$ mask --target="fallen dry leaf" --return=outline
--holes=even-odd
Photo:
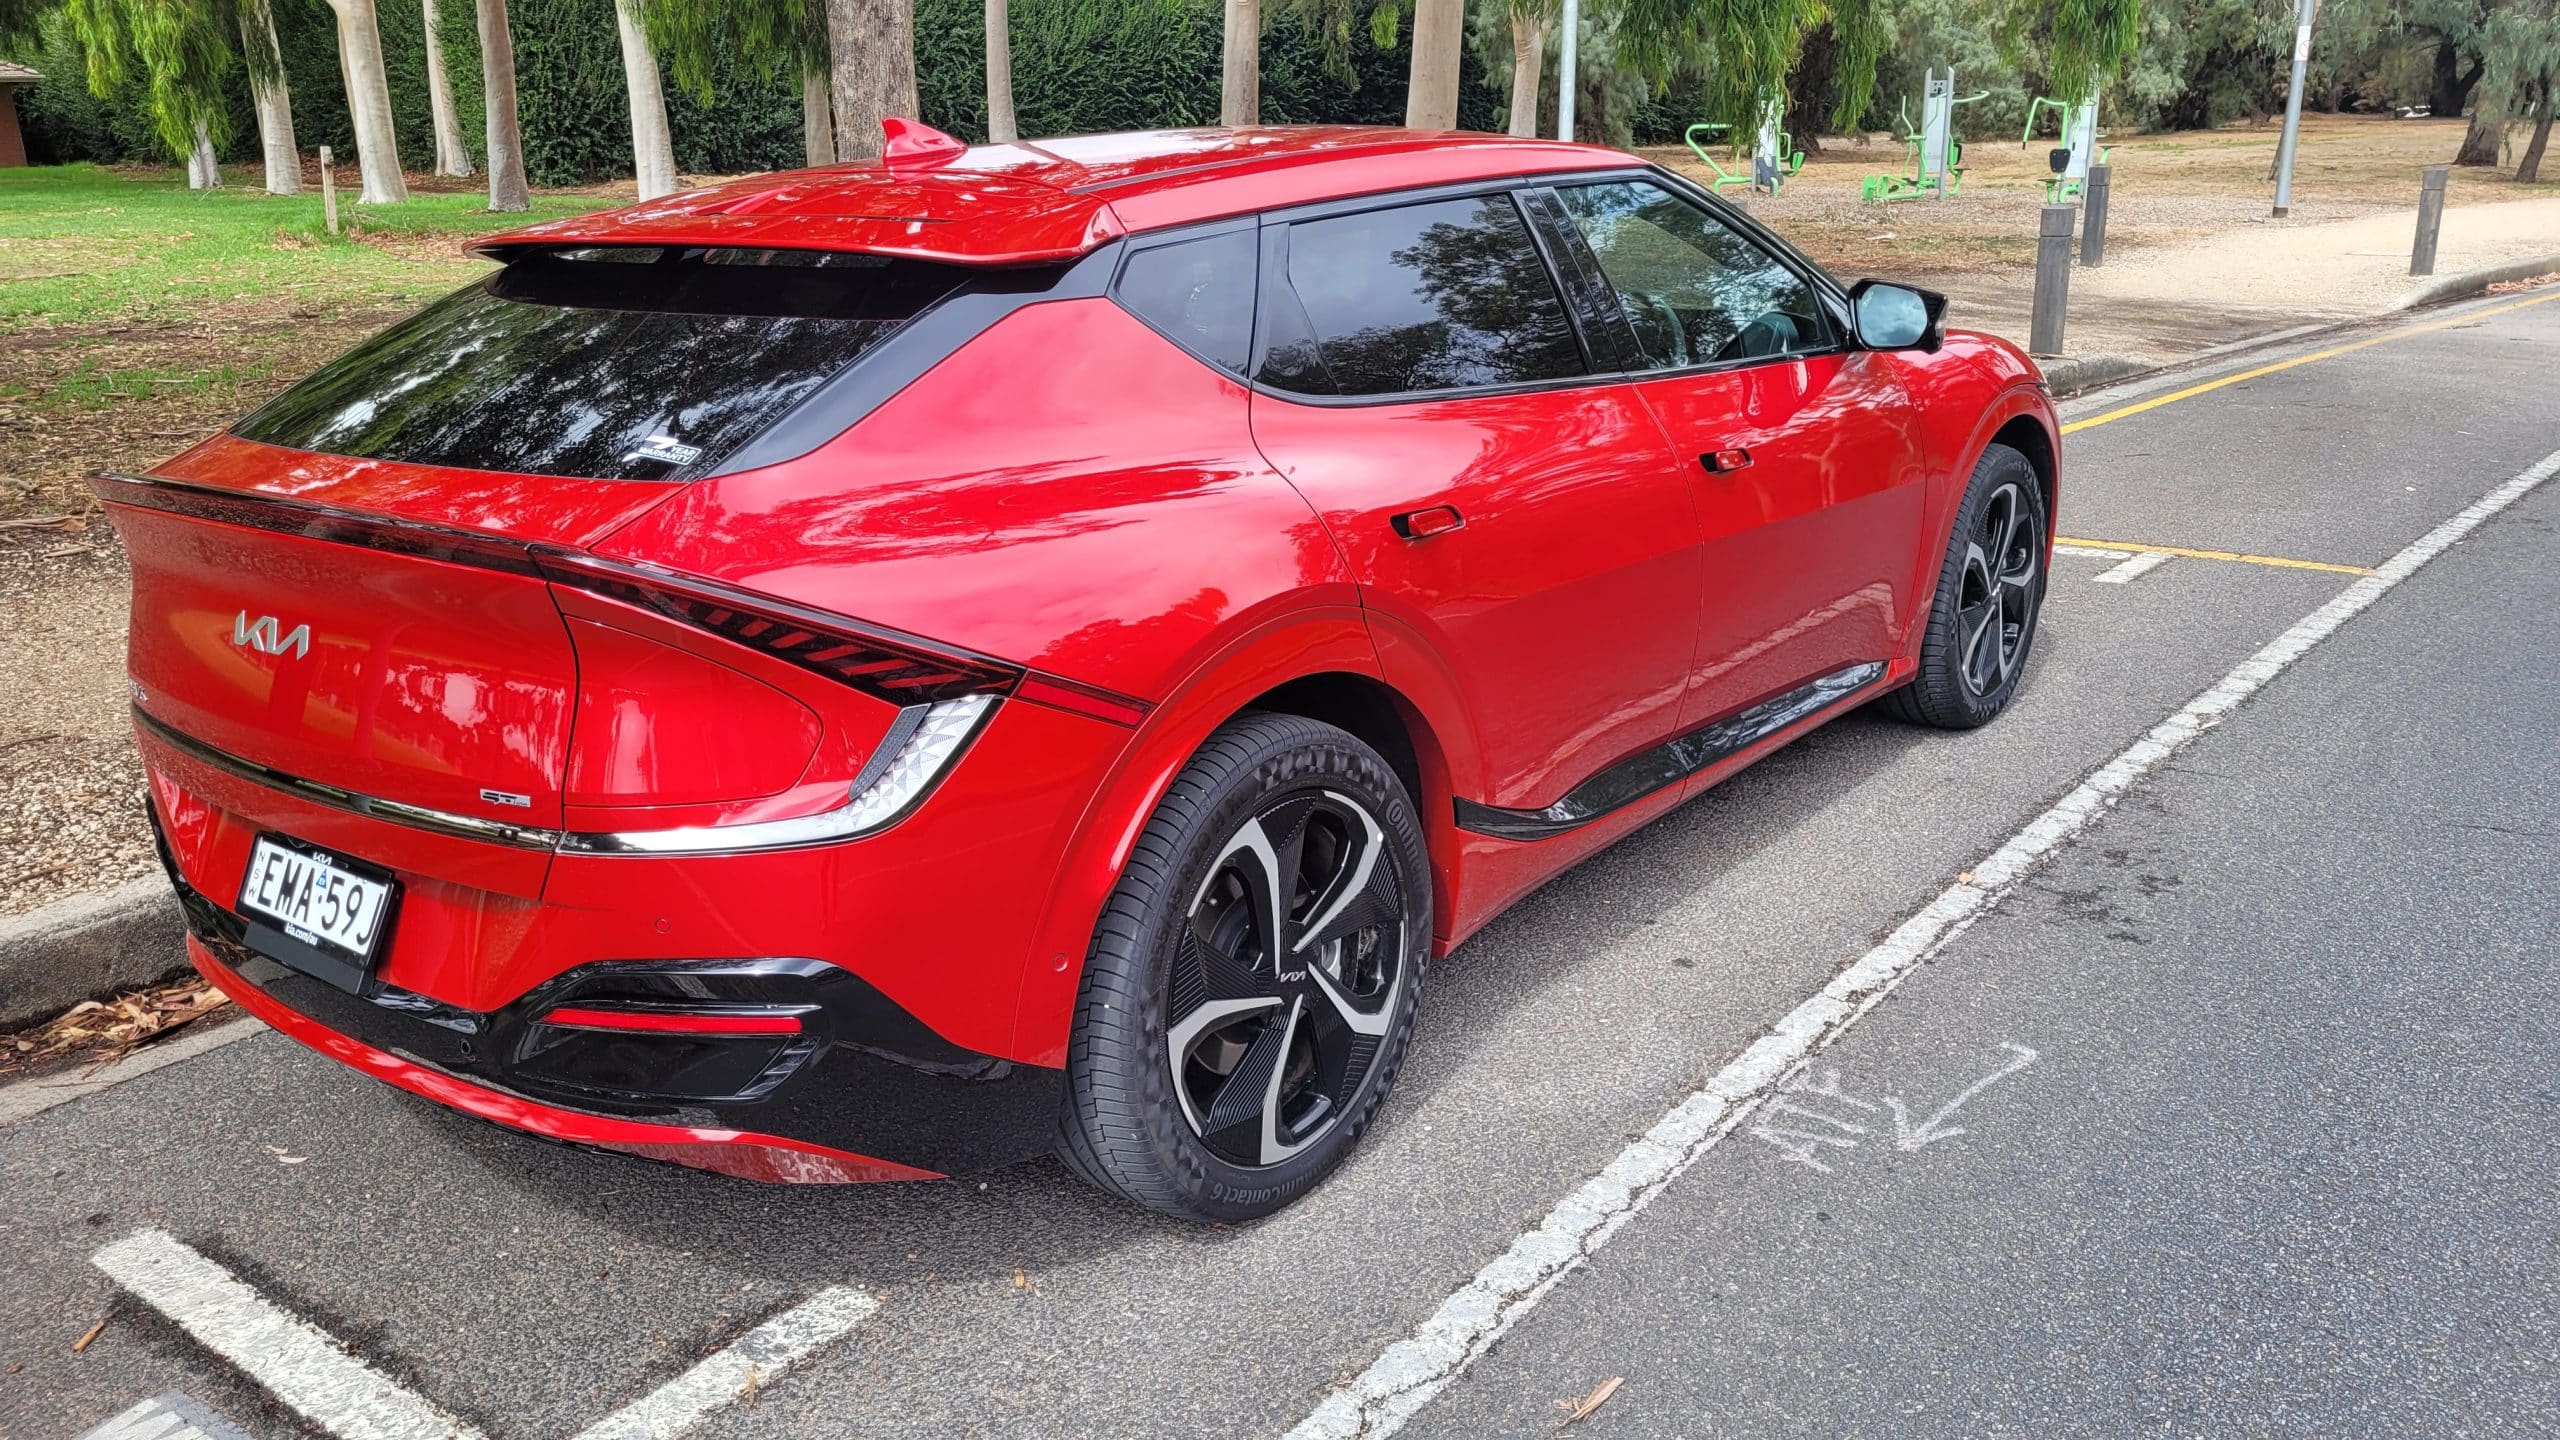
[[[1569,1400],[1558,1402],[1560,1407],[1569,1409],[1570,1413],[1560,1422],[1560,1427],[1578,1423],[1593,1413],[1611,1397],[1623,1383],[1624,1376],[1613,1376],[1599,1385],[1588,1395],[1577,1402]]]

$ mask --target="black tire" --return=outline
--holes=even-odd
[[[1099,921],[1079,990],[1059,1148],[1070,1168],[1101,1189],[1172,1217],[1235,1222],[1275,1213],[1318,1183],[1348,1155],[1396,1079],[1426,976],[1431,882],[1421,832],[1405,787],[1378,753],[1344,730],[1301,717],[1248,712],[1217,730],[1176,779],[1147,826]],[[1288,889],[1286,908],[1263,899]]]
[[[1995,443],[1979,459],[1958,509],[1925,626],[1915,678],[1879,702],[1886,712],[1911,723],[1949,729],[1971,729],[1990,723],[2012,699],[2025,671],[2048,582],[2046,563],[2048,531],[2042,487],[2032,464],[2017,450]]]

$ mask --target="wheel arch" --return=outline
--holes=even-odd
[[[1411,797],[1430,858],[1434,934],[1445,934],[1454,896],[1460,840],[1455,829],[1448,750],[1425,708],[1384,679],[1363,611],[1327,605],[1276,618],[1224,648],[1153,709],[1065,837],[1049,904],[1026,958],[1016,1017],[1014,1053],[1036,1063],[1062,1064],[1091,934],[1140,834],[1180,770],[1218,728],[1247,711],[1266,710],[1318,720],[1345,730],[1384,755]]]

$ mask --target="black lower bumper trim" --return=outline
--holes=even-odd
[[[246,921],[186,883],[162,837],[160,855],[178,894],[190,933],[225,965],[278,1003],[327,1027],[404,1060],[549,1107],[645,1123],[735,1129],[788,1138],[948,1175],[982,1171],[1043,1154],[1052,1147],[1064,1091],[1064,1072],[1005,1060],[951,1044],[862,978],[826,962],[798,958],[594,963],[563,974],[493,1013],[466,1010],[374,980],[353,994],[286,966],[249,945]],[[611,1052],[565,1050],[559,1030],[538,1020],[562,1002],[645,999],[667,987],[742,1003],[788,1006],[806,1017],[802,1035],[741,1051],[672,1036],[673,1048],[651,1052],[651,1037],[623,1037]]]

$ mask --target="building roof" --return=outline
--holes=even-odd
[[[616,210],[552,221],[492,237],[480,247],[492,255],[531,245],[622,243],[859,250],[992,265],[1057,261],[1081,254],[1119,235],[1295,204],[1438,183],[1635,164],[1633,156],[1600,147],[1462,132],[1422,132],[1382,127],[1279,126],[1139,132],[967,147],[938,136],[909,148],[894,144],[889,162],[776,173],[727,182]]]

